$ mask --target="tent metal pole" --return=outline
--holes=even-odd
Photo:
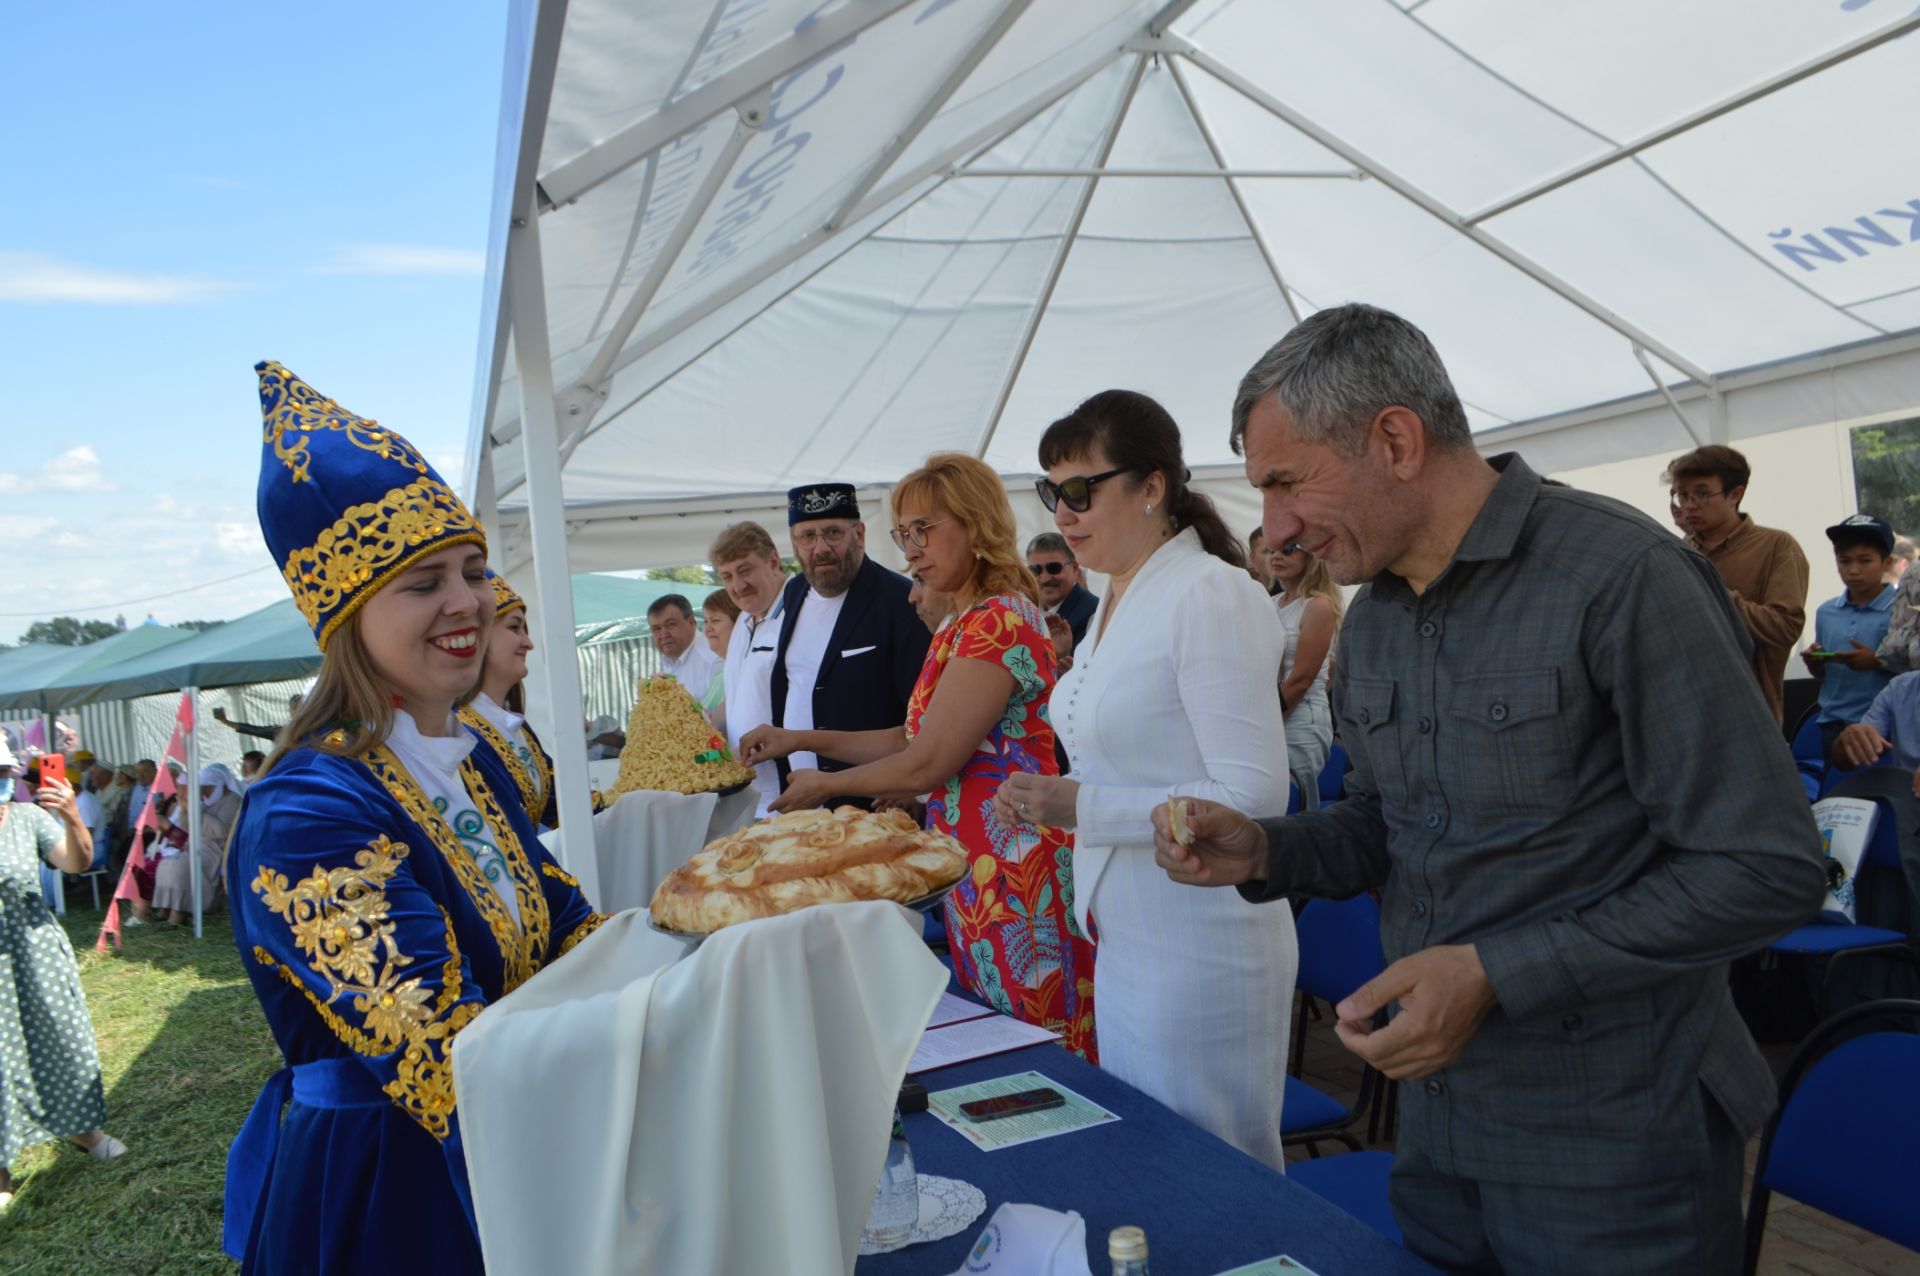
[[[1154,168],[1132,167],[1072,168],[1024,168],[957,166],[949,170],[949,176],[963,178],[1056,178],[1109,177],[1169,179],[1366,180],[1366,174],[1356,169],[1323,170],[1243,169],[1228,168],[1223,163],[1214,168]]]
[[[1013,108],[869,196],[838,227],[823,226],[804,235],[779,254],[689,310],[664,331],[650,334],[620,354],[610,371],[616,374],[658,347],[834,239],[846,235],[848,227],[875,213],[931,177],[945,178],[956,163],[982,146],[1018,129],[1120,59],[1120,50],[1109,50],[1053,84],[1034,99]],[[504,446],[519,436],[519,421],[510,419],[485,436],[493,446]],[[503,487],[502,495],[518,490],[518,480]],[[807,279],[832,264],[829,260],[808,273]],[[797,288],[805,279],[792,284]]]
[[[571,203],[596,186],[618,175],[664,145],[731,107],[737,107],[768,90],[770,86],[914,2],[910,0],[867,0],[842,4],[711,81],[676,100],[664,104],[583,153],[554,167],[537,180],[545,202],[540,212]]]
[[[941,83],[928,96],[902,129],[889,141],[825,224],[825,229],[835,230],[844,225],[892,165],[910,147],[1013,25],[1022,17],[1031,4],[1031,0],[1006,0],[1000,12]]]
[[[1253,83],[1196,46],[1171,34],[1164,38],[1175,51],[1285,123],[1360,168],[1421,209],[1587,313],[1591,317],[1705,385],[1713,378],[1708,371],[1555,275],[1496,236],[1468,223],[1441,201]]]
[[[617,356],[669,275],[725,182],[731,177],[740,154],[767,117],[771,98],[765,91],[750,102],[739,106],[737,123],[645,274],[605,337],[597,353],[564,407],[571,421],[560,451],[560,465],[564,468],[606,397],[605,382]]]
[[[1814,57],[1750,87],[1561,172],[1465,217],[1464,224],[1471,225],[1493,218],[1684,133],[1901,36],[1920,28],[1920,12],[1915,13]]]
[[[1702,445],[1705,441],[1683,410],[1671,390],[1659,376],[1649,360],[1647,352],[1636,343],[1632,348],[1633,355],[1645,371],[1657,390],[1696,446]]]
[[[831,241],[848,236],[850,228],[931,178],[940,177],[956,162],[980,147],[1020,128],[1117,61],[1122,53],[1109,49],[1093,61],[1062,78],[1037,97],[997,117],[910,172],[890,182],[869,196],[841,227],[815,229],[766,262],[693,307],[661,330],[651,333],[618,354],[609,372],[615,374]],[[519,422],[511,421],[483,435],[483,446],[505,446],[519,436]],[[755,312],[755,317],[832,264],[837,257],[821,262]],[[517,478],[500,488],[500,496],[514,493],[526,480]],[[598,413],[582,434],[582,441],[605,421]],[[615,411],[624,413],[643,394]],[[737,331],[747,320],[728,331]]]
[[[581,718],[582,695],[578,661],[568,656],[575,651],[573,602],[567,553],[565,515],[538,221],[530,187],[513,221],[508,243],[506,285],[524,427],[521,438],[529,495],[528,511],[536,588],[541,604],[537,618],[541,641],[550,657],[543,661],[546,703],[553,726],[549,746],[554,756],[556,800],[561,829],[556,846],[558,859],[576,877],[589,901],[596,899],[599,889],[584,737],[572,724]]]
[[[1099,183],[1098,176],[1086,179],[1034,304],[1028,316],[1020,342],[1003,378],[988,422],[975,453],[976,458],[984,458],[996,433],[1004,412]],[[1095,162],[1096,169],[1105,165],[1145,72],[1150,54],[1136,54],[1126,86],[1104,130]]]
[[[200,696],[198,686],[188,686],[184,690],[188,705],[188,718],[192,726],[186,733],[186,770],[179,798],[187,807],[189,849],[188,853],[193,917],[193,935],[197,939],[203,938],[203,880],[200,855],[204,833],[204,822],[199,784],[201,767],[200,732]]]
[[[1226,185],[1238,211],[1272,276],[1293,324],[1298,325],[1302,317],[1270,246],[1251,212],[1237,183],[1229,178]],[[1227,164],[1223,151],[1192,90],[1179,57],[1170,57],[1166,59],[1178,91],[1204,141],[1215,164],[1225,171]]]

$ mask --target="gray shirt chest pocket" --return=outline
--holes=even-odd
[[[1452,681],[1447,718],[1453,739],[1440,752],[1448,790],[1457,788],[1479,810],[1494,813],[1536,813],[1567,809],[1571,795],[1566,787],[1572,782],[1572,736],[1562,714],[1559,674],[1554,668],[1467,676]]]
[[[1348,679],[1344,693],[1344,706],[1355,737],[1346,743],[1356,766],[1367,768],[1376,791],[1385,804],[1404,807],[1408,796],[1406,762],[1401,753],[1403,743],[1396,719],[1396,684],[1392,679],[1355,678]]]

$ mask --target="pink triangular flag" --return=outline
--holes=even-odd
[[[37,718],[27,724],[23,733],[23,747],[38,749],[44,751],[46,746],[46,738],[43,722]]]
[[[193,699],[190,693],[183,692],[176,716],[176,722],[180,729],[190,733],[193,729],[195,724],[193,708]]]

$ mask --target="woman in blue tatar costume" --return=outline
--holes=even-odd
[[[492,750],[513,778],[527,812],[540,829],[558,827],[558,806],[554,790],[554,766],[551,758],[527,722],[523,682],[528,671],[527,656],[535,649],[525,600],[498,573],[487,571],[495,602],[495,626],[483,658],[478,692],[459,713],[460,721],[478,735],[484,748]],[[606,797],[596,790],[590,794],[592,811],[598,812],[606,806]]]
[[[474,691],[496,611],[481,527],[418,451],[398,434],[347,412],[271,361],[258,365],[265,430],[258,505],[263,534],[324,654],[318,681],[247,794],[227,861],[236,945],[288,1067],[268,1082],[229,1156],[224,1246],[251,1273],[481,1272],[482,1262],[467,1189],[451,1060],[453,1037],[484,1008],[579,943],[603,920],[537,841],[515,777],[455,716]]]

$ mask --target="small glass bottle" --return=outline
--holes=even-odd
[[[900,1111],[896,1108],[887,1156],[863,1235],[869,1243],[884,1250],[897,1248],[905,1243],[919,1221],[919,1199],[917,1178]]]
[[[1136,1226],[1124,1226],[1110,1231],[1108,1247],[1112,1276],[1149,1276],[1147,1239],[1143,1229]]]

